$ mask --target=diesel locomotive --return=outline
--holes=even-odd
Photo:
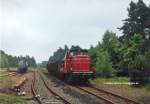
[[[90,55],[89,57],[88,52],[87,50],[83,50],[79,49],[81,50],[71,50],[66,52],[64,59],[56,62],[47,64],[47,69],[49,73],[50,71],[50,73],[55,75],[56,76],[60,77],[60,78],[70,82],[71,81],[83,81],[85,82],[89,80],[87,79],[94,79],[95,77],[95,69],[94,65],[91,64]]]

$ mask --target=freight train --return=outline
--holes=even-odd
[[[26,73],[28,69],[28,65],[27,62],[26,62],[22,60],[18,63],[18,70],[16,70],[20,73]]]
[[[76,81],[80,81],[85,82],[89,80],[87,79],[94,79],[95,77],[95,69],[94,65],[91,64],[91,61],[87,50],[83,50],[79,49],[81,50],[71,50],[66,52],[64,59],[56,62],[47,64],[47,68],[48,72],[49,72],[54,75],[60,77],[62,79],[66,80],[68,82]]]

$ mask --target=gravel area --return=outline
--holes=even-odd
[[[96,98],[95,97],[83,92],[83,91],[77,89],[69,85],[63,83],[63,82],[52,76],[48,73],[46,72],[44,72],[44,74],[46,77],[45,79],[50,83],[56,88],[63,93],[75,103],[73,104],[104,104],[104,101],[100,100]]]

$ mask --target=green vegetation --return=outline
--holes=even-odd
[[[114,76],[121,70],[120,65],[121,58],[120,53],[120,52],[122,48],[121,41],[120,43],[119,39],[116,35],[116,34],[112,32],[107,30],[104,35],[103,37],[103,41],[98,43],[94,48],[93,46],[89,49],[89,53],[91,57],[93,64],[95,64],[97,71],[98,75],[96,76],[105,77],[109,77]],[[100,73],[102,74],[99,74]]]
[[[59,49],[55,52],[54,53],[52,57],[51,55],[48,61],[48,63],[51,63],[62,60],[64,58],[65,54],[69,49],[67,45],[64,45],[64,48],[59,47]],[[79,46],[71,46],[70,50],[74,50],[81,49]]]
[[[1,68],[8,66],[8,60],[6,56],[2,50],[0,53],[0,67],[3,67]]]
[[[3,74],[5,74],[7,72],[6,68],[0,68],[0,75]]]
[[[101,50],[101,51],[97,53],[97,59],[96,63],[97,73],[98,76],[109,77],[113,76],[114,69],[112,68],[112,64],[110,60],[110,57],[107,51],[105,51]]]
[[[37,64],[37,67],[40,68],[46,68],[48,61],[42,61],[42,62]]]
[[[5,77],[0,77],[0,89],[4,89],[11,88],[12,84],[12,81],[10,76],[3,76]],[[0,75],[6,74],[7,72],[8,71],[4,71],[0,70]]]
[[[123,35],[119,37],[117,37],[115,33],[112,32],[107,30],[105,33],[103,37],[103,41],[98,43],[95,47],[92,46],[89,50],[90,56],[91,54],[92,61],[96,66],[97,72],[103,74],[98,74],[98,77],[105,77],[112,76],[112,73],[117,76],[129,76],[131,81],[141,83],[139,84],[149,83],[150,81],[150,24],[150,7],[146,6],[142,0],[140,0],[136,3],[135,3],[131,1],[130,5],[128,9],[128,18],[124,20],[123,27],[119,28],[122,32],[123,30]],[[101,73],[104,72],[106,73]]]
[[[0,89],[2,89],[5,88],[3,89],[7,88],[11,88],[12,84],[11,78],[8,76],[4,76],[6,77],[0,77]]]
[[[64,49],[60,47],[59,48],[56,52],[54,52],[53,56],[50,57],[48,61],[48,63],[52,63],[63,59],[67,50],[68,50],[68,46],[66,44],[64,48]]]
[[[95,83],[102,84],[109,82],[114,83],[112,82],[116,83],[114,82],[121,83],[127,83],[131,80],[127,77],[113,77],[109,78],[98,78],[94,80]]]
[[[28,55],[24,57],[22,56],[18,56],[18,57],[6,54],[4,51],[0,50],[0,68],[4,68],[9,67],[7,68],[12,67],[17,67],[18,66],[18,62],[22,60],[24,60],[28,63],[29,67],[35,67],[36,66],[36,62],[34,58],[35,57],[32,57],[28,56]]]
[[[7,94],[0,93],[0,104],[27,104],[27,103],[23,98],[11,95],[7,95]],[[0,89],[4,90],[4,91],[12,87],[12,81],[10,76],[3,76],[5,77],[0,77]],[[0,75],[8,73],[7,72],[7,71],[3,69],[1,70],[0,71]]]
[[[150,90],[150,84],[145,84],[144,89],[148,90],[149,92]]]
[[[3,94],[0,93],[0,104],[27,104],[27,103],[23,98],[15,96]]]
[[[107,30],[104,35],[103,37],[103,41],[98,43],[94,50],[92,49],[94,48],[89,49],[89,53],[91,56],[93,64],[97,65],[96,66],[97,72],[100,73],[102,73],[97,76],[110,77],[115,75],[115,69],[121,69],[119,68],[118,67],[119,55],[118,56],[120,44],[118,39],[115,33],[111,32]],[[92,50],[94,51],[91,51]]]

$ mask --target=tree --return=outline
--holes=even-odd
[[[129,72],[131,80],[131,81],[141,83],[139,84],[143,84],[147,82],[150,82],[150,68],[149,70],[150,66],[150,56],[149,58],[145,58],[147,57],[143,55],[138,55],[134,58],[136,59],[132,61],[129,63],[129,70],[130,68]]]
[[[77,45],[77,46],[72,45],[70,49],[71,50],[80,50],[81,48],[81,47]]]
[[[95,46],[94,48],[92,45],[88,51],[91,58],[92,64],[96,65],[95,64],[97,59],[96,60],[97,57],[96,50]]]
[[[109,56],[108,52],[102,49],[98,52],[97,53],[97,60],[96,64],[97,74],[102,77],[109,77],[113,76],[114,70],[112,67],[112,64],[110,60],[110,56]]]
[[[126,70],[128,70],[131,80],[133,80],[140,81],[139,77],[143,78],[145,77],[142,77],[143,73],[147,72],[147,70],[145,66],[148,66],[145,60],[147,60],[147,57],[145,57],[147,53],[150,49],[150,7],[147,6],[143,1],[144,0],[138,0],[138,2],[136,3],[131,1],[130,5],[128,9],[128,16],[124,21],[124,22],[123,26],[119,29],[123,31],[123,37],[122,35],[119,39],[122,45],[122,48],[120,48],[120,52],[121,60],[119,63],[122,68]],[[144,66],[141,65],[143,64]],[[143,69],[144,68],[146,69]]]
[[[109,55],[110,55],[110,59],[112,63],[113,67],[113,68],[118,69],[120,69],[120,66],[119,68],[118,63],[120,60],[120,56],[119,55],[120,51],[119,48],[121,47],[121,43],[119,42],[118,38],[115,33],[112,32],[107,30],[104,34],[102,43],[102,47],[106,50],[107,50]]]
[[[3,52],[1,53],[0,54],[0,67],[3,68],[8,67],[8,60],[5,54]]]
[[[65,45],[64,48],[59,47],[59,49],[57,49],[57,51],[53,53],[53,56],[50,56],[49,61],[48,59],[48,63],[53,63],[57,61],[63,60],[63,59],[65,55],[65,54],[69,49],[67,45]]]
[[[131,61],[134,61],[135,57],[140,54],[141,54],[140,49],[140,48],[143,43],[143,39],[141,35],[139,34],[134,34],[134,36],[130,39],[128,41],[128,45],[124,43],[120,49],[119,55],[121,59],[119,63],[120,68],[122,69],[121,73],[119,72],[120,74],[125,75],[130,75],[128,74],[129,68],[128,66]]]
[[[125,47],[124,51],[122,51],[123,53],[123,57],[124,61],[127,61],[134,60],[134,57],[139,54],[140,54],[140,48],[143,42],[143,39],[141,35],[139,34],[135,34],[129,41],[129,43],[128,41],[129,46]]]
[[[64,45],[65,52],[66,51],[70,50],[69,49],[67,45]]]
[[[36,66],[36,62],[34,58],[35,57],[32,57],[28,56],[28,55],[24,57],[22,56],[14,56],[6,54],[4,51],[0,50],[0,67],[18,67],[18,65],[19,61],[23,60],[27,62],[29,65],[29,66],[34,67]]]
[[[89,48],[89,53],[91,57],[93,63],[95,63],[98,75],[101,76],[109,77],[114,75],[118,70],[116,69],[119,69],[119,65],[118,64],[121,58],[120,59],[119,52],[120,52],[119,49],[121,45],[121,44],[118,39],[118,38],[115,33],[111,32],[112,31],[107,30],[104,34],[102,42],[98,42],[98,45],[97,43],[96,47],[91,46],[90,50]]]
[[[130,6],[128,9],[128,18],[124,20],[124,22],[123,26],[119,29],[122,30],[124,35],[120,37],[120,39],[121,41],[126,43],[127,44],[128,44],[128,40],[135,34],[140,34],[144,40],[143,44],[141,48],[141,50],[144,54],[150,47],[150,46],[147,45],[148,42],[150,45],[150,7],[147,6],[143,1],[144,0],[139,0],[137,1],[139,2],[135,3],[131,1]]]
[[[26,56],[25,59],[29,66],[30,67],[36,67],[36,62],[34,58],[35,57],[31,57],[31,58],[28,56]]]
[[[135,34],[141,34],[143,38],[147,39],[146,38],[147,36],[148,35],[150,36],[150,34],[148,34],[146,34],[146,31],[150,31],[150,8],[147,6],[146,5],[143,1],[144,0],[139,0],[137,1],[139,2],[135,3],[132,1],[131,0],[130,7],[126,10],[128,10],[128,18],[124,20],[124,22],[123,26],[119,29],[122,30],[124,35],[123,36],[124,39],[130,39],[130,37],[131,37]]]
[[[10,67],[17,67],[18,61],[18,57],[14,57],[11,55],[7,55],[8,61]]]
[[[47,64],[47,61],[42,61],[40,65],[40,67],[46,68]]]

